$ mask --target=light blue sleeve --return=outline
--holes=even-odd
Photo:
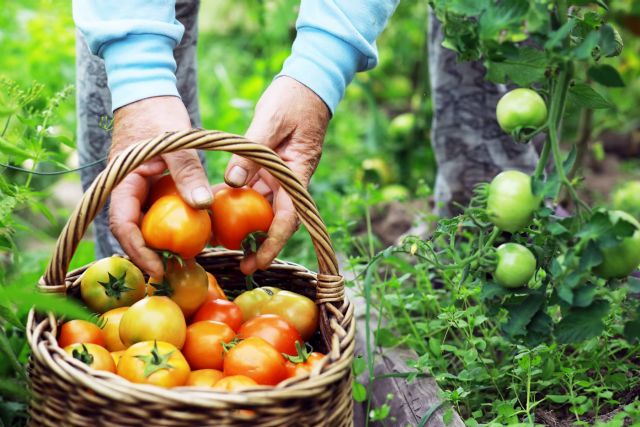
[[[377,64],[377,50],[375,42],[395,10],[400,0],[302,0],[296,25],[297,35],[292,48],[292,53],[285,62],[280,75],[285,75],[295,79],[311,89],[324,101],[333,113],[344,94],[346,87],[352,80],[356,72],[371,69]]]
[[[175,0],[128,0],[124,1],[102,0],[73,0],[73,15],[77,27],[83,35],[92,53],[104,58],[111,93],[113,110],[138,100],[155,96],[167,95],[178,96],[175,73],[176,65],[173,54],[173,50],[181,40],[185,28],[175,18]]]

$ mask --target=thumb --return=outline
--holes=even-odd
[[[257,111],[255,116],[245,135],[248,140],[273,149],[277,147],[284,138],[281,134],[281,126],[276,126],[274,120],[263,118],[263,114]],[[242,187],[251,181],[260,168],[260,166],[254,162],[237,155],[233,155],[229,163],[225,172],[225,180],[228,185],[234,187]]]
[[[208,180],[199,158],[195,150],[183,150],[177,152],[164,155],[163,156],[171,175],[182,198],[191,206],[195,208],[206,208],[211,205],[213,198]]]

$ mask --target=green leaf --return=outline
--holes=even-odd
[[[557,325],[555,329],[556,338],[558,342],[563,344],[576,343],[600,335],[604,329],[604,324],[602,318],[609,312],[609,303],[605,300],[594,300],[592,304],[588,307],[582,308],[572,308],[562,319]]]
[[[362,356],[358,356],[353,359],[352,366],[353,373],[356,377],[362,374],[366,369],[366,363],[363,357]]]
[[[581,43],[572,50],[573,57],[579,60],[584,60],[590,58],[592,54],[593,50],[597,45],[599,38],[599,33],[595,31],[590,31]]]
[[[479,35],[481,39],[495,39],[504,31],[509,29],[509,27],[515,24],[521,26],[529,9],[529,2],[525,0],[511,0],[496,3],[491,2],[489,7],[482,14],[478,22],[479,30]]]
[[[640,342],[640,318],[627,322],[624,327],[624,335],[628,342]]]
[[[17,400],[22,402],[26,402],[29,399],[30,395],[29,389],[23,384],[14,379],[10,378],[0,378],[0,396],[5,396],[13,400]]]
[[[603,64],[605,65],[599,65],[593,66],[588,69],[588,76],[598,83],[604,86],[611,87],[624,87],[625,84],[617,70],[613,67],[609,65]]]
[[[73,299],[58,295],[37,292],[35,288],[25,286],[13,285],[15,286],[0,287],[0,304],[6,305],[9,304],[16,304],[22,307],[34,307],[40,311],[49,311],[60,316],[67,316],[76,319],[91,321],[95,320],[93,314]]]
[[[509,55],[502,60],[488,60],[484,62],[487,69],[487,79],[496,83],[506,83],[510,81],[520,86],[527,86],[544,79],[546,70],[548,63],[546,55],[543,51],[537,50],[530,47],[526,47],[517,50],[515,54]]]
[[[13,310],[8,307],[4,305],[0,304],[0,318],[4,320],[17,328],[22,331],[24,331],[25,327],[20,320],[16,315]]]
[[[551,33],[547,41],[544,46],[545,49],[551,50],[562,45],[562,44],[569,36],[571,32],[575,26],[577,21],[574,18],[570,19],[557,30]]]
[[[607,57],[613,57],[618,56],[621,52],[623,48],[623,42],[621,37],[615,28],[614,28],[609,24],[603,24],[600,29],[600,36],[599,45],[601,50],[601,54]]]
[[[353,399],[357,402],[364,402],[367,398],[366,394],[367,396],[366,388],[360,383],[356,381],[354,381],[352,387],[352,391]]]
[[[27,378],[25,366],[21,364],[13,350],[11,344],[4,331],[0,327],[0,354],[4,354],[5,360],[7,360],[14,370],[21,378],[25,379]]]
[[[531,347],[533,347],[547,340],[551,336],[553,323],[551,318],[548,314],[541,310],[534,315],[531,321],[527,326],[527,333],[525,339],[526,344]]]
[[[396,346],[399,342],[399,340],[396,336],[390,329],[386,328],[380,328],[377,332],[375,338],[376,345],[383,347],[392,347]]]
[[[599,248],[598,244],[591,240],[588,243],[580,257],[580,271],[590,271],[594,267],[602,263],[603,259],[602,253]]]
[[[531,294],[525,297],[516,297],[507,302],[504,306],[507,310],[509,314],[508,321],[503,325],[503,329],[508,336],[513,337],[521,336],[526,334],[526,328],[541,307],[544,301],[544,296],[540,294]]]
[[[632,276],[629,276],[627,280],[627,284],[630,293],[640,293],[640,279],[636,277]]]
[[[446,5],[448,12],[465,16],[469,17],[473,16],[477,16],[481,14],[487,7],[490,3],[489,0],[457,0],[453,1],[448,1]]]
[[[501,286],[496,283],[490,282],[485,282],[482,287],[480,297],[484,301],[496,297],[500,297],[512,294],[509,290]]]
[[[613,105],[590,86],[586,84],[576,84],[569,89],[569,100],[579,106],[584,108],[597,109],[602,109],[611,108]]]
[[[574,291],[573,305],[579,307],[588,307],[592,302],[595,295],[597,291],[597,287],[593,284],[587,284],[579,288]]]

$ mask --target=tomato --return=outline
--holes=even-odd
[[[128,309],[123,315],[120,322],[119,331],[120,337],[124,345],[128,347],[138,342],[155,340],[168,342],[178,348],[182,348],[186,334],[186,322],[183,314],[178,305],[167,297],[151,296],[140,300]]]
[[[496,114],[499,125],[505,132],[510,133],[519,129],[536,129],[544,125],[547,118],[547,108],[544,100],[536,91],[525,88],[519,88],[506,93],[499,101],[496,108]]]
[[[125,351],[118,364],[117,374],[130,381],[136,383],[150,384],[165,387],[173,387],[185,385],[191,371],[186,360],[179,350],[172,344],[162,341],[142,341],[133,345]]]
[[[225,376],[238,375],[245,375],[251,378],[259,384],[264,385],[275,385],[287,378],[287,371],[284,357],[272,346],[261,338],[251,337],[242,341],[225,354],[223,370]]]
[[[120,322],[124,313],[128,310],[128,307],[121,307],[119,308],[113,309],[106,312],[101,316],[102,321],[104,322],[102,328],[105,339],[105,347],[111,352],[127,349],[126,347],[122,342],[120,338],[119,329]]]
[[[257,315],[262,305],[276,294],[281,291],[279,288],[271,287],[262,287],[244,292],[234,299],[234,303],[238,305],[242,312],[244,321],[246,321]]]
[[[628,181],[624,183],[613,193],[612,200],[612,204],[615,209],[618,210],[624,211],[632,215],[636,218],[640,218],[640,183],[639,179],[634,181]]]
[[[227,325],[223,323],[215,321],[201,321],[191,324],[187,329],[186,339],[182,351],[192,369],[222,369],[224,352],[223,343],[228,343],[232,341],[235,336],[234,331]]]
[[[63,324],[60,329],[58,340],[58,344],[63,348],[75,343],[90,343],[105,347],[105,338],[102,330],[94,324],[83,320],[72,320]]]
[[[150,191],[146,201],[146,205],[150,206],[163,196],[170,195],[180,195],[179,191],[171,175],[167,174],[168,175],[164,175],[153,184]]]
[[[211,223],[207,210],[198,210],[191,207],[178,195],[168,195],[160,198],[153,204],[143,218],[141,228],[144,239],[148,246],[155,249],[169,251],[185,259],[189,259],[194,257],[203,250],[209,240],[211,229]]]
[[[248,388],[254,387],[259,385],[253,379],[244,375],[233,375],[224,377],[215,384],[213,388],[229,392],[238,391]]]
[[[279,292],[261,306],[260,310],[260,314],[274,314],[281,317],[296,328],[304,341],[308,341],[318,329],[319,311],[317,305],[310,299],[302,295],[289,291],[284,290]]]
[[[75,359],[79,360],[94,369],[116,373],[116,367],[113,359],[110,353],[103,347],[95,344],[87,343],[81,344],[73,344],[65,347],[64,350]]]
[[[91,310],[99,313],[103,313],[114,308],[128,306],[144,297],[144,278],[142,272],[130,261],[121,257],[113,256],[99,260],[90,266],[84,273],[81,280],[81,293],[82,299]]]
[[[497,255],[498,259],[496,269],[493,274],[496,281],[499,285],[509,288],[517,288],[526,285],[533,276],[536,269],[536,259],[532,252],[526,247],[516,243],[506,243],[501,245],[497,249]]]
[[[626,277],[634,271],[640,264],[640,224],[637,220],[627,213],[622,211],[609,211],[609,217],[614,224],[621,220],[628,222],[635,226],[636,230],[632,235],[624,238],[618,243],[611,247],[601,248],[603,259],[602,263],[595,267],[593,272],[599,276],[607,279],[614,278],[622,278]]]
[[[280,352],[293,356],[297,354],[296,342],[303,344],[302,339],[296,328],[279,316],[271,314],[259,315],[249,320],[242,325],[238,333],[238,338],[244,339],[250,337],[257,337],[261,338],[270,344]]]
[[[208,279],[208,295],[207,299],[209,300],[218,299],[222,299],[226,300],[228,299],[220,286],[217,281],[214,275],[208,272],[206,272]]]
[[[223,378],[223,374],[220,370],[212,369],[201,369],[197,370],[192,370],[184,386],[205,387],[213,387],[219,380]]]
[[[306,360],[296,363],[289,361],[287,362],[287,366],[288,378],[309,375],[314,368],[324,359],[325,355],[321,353],[317,352],[312,352],[311,354],[307,355]]]
[[[119,361],[122,356],[125,352],[125,350],[121,350],[119,351],[115,351],[110,353],[111,356],[114,362],[116,367],[117,367]]]
[[[238,331],[243,321],[242,310],[233,302],[222,299],[216,299],[205,302],[198,310],[192,318],[193,323],[208,320],[221,322],[227,324],[234,331]]]
[[[493,179],[489,187],[489,192],[487,200],[487,211],[489,218],[494,225],[502,230],[514,233],[529,225],[533,217],[533,213],[537,210],[541,203],[541,199],[533,194],[532,190],[531,177],[521,172],[513,170],[509,170],[500,173]]]
[[[167,263],[165,273],[163,278],[150,278],[147,288],[148,295],[166,296],[172,299],[181,309],[185,317],[189,317],[207,300],[208,290],[208,280],[207,275],[204,269],[192,259],[181,262],[171,258]]]
[[[216,193],[212,206],[213,224],[212,222],[213,233],[218,243],[228,249],[236,250],[241,248],[242,241],[250,234],[257,231],[267,232],[271,224],[274,215],[271,205],[261,194],[250,188],[224,188]]]

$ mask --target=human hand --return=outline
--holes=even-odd
[[[131,257],[132,261],[152,276],[159,277],[164,271],[160,257],[146,245],[139,227],[142,216],[141,210],[154,179],[168,168],[183,199],[194,208],[208,208],[213,200],[207,177],[195,150],[182,150],[150,160],[126,176],[112,192],[109,219],[111,231],[120,243],[124,251]],[[122,107],[115,111],[112,141],[109,157],[111,159],[132,144],[155,137],[165,132],[177,131],[191,128],[190,118],[184,105],[179,98],[171,96],[162,96],[144,99]]]
[[[324,138],[330,118],[330,112],[327,106],[313,91],[290,77],[283,76],[274,80],[266,90],[256,106],[254,117],[246,133],[246,138],[273,149],[292,170],[306,187],[320,160]],[[272,176],[258,165],[234,154],[227,167],[224,178],[227,184],[234,187],[249,185],[266,197],[273,199],[274,218],[265,241],[261,245],[257,253],[245,257],[240,264],[241,271],[245,274],[251,274],[257,270],[267,268],[299,226],[299,221],[291,199]]]

